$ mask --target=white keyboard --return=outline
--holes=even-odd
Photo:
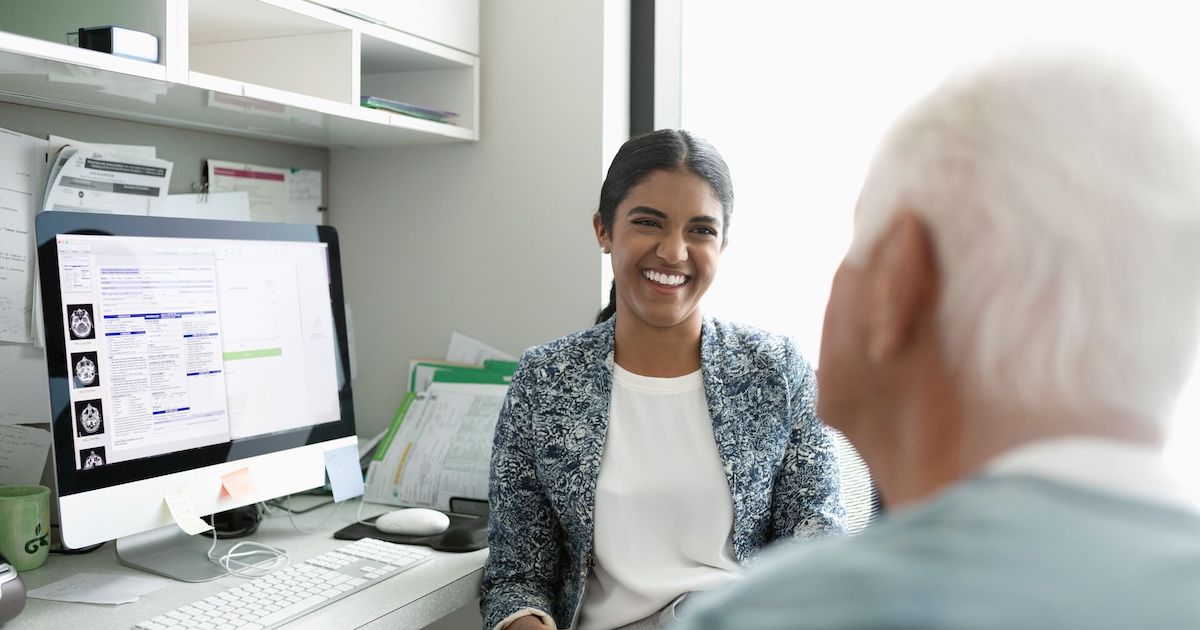
[[[285,569],[255,579],[134,625],[135,630],[174,630],[197,629],[237,630],[265,630],[277,627],[289,621],[430,560],[433,553],[428,548],[391,543],[369,538],[364,538]]]

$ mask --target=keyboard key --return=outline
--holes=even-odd
[[[376,582],[404,572],[410,567],[430,558],[432,551],[368,539],[363,539],[268,575],[232,587],[220,593],[206,597],[138,624],[136,630],[268,630],[315,609],[369,587]]]

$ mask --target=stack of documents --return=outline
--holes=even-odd
[[[457,358],[487,356],[474,365],[456,360],[415,360],[411,366],[409,379],[410,391],[403,400],[390,426],[383,434],[368,465],[365,500],[385,504],[429,507],[448,511],[451,498],[486,500],[493,433],[516,364],[512,356],[456,333],[448,357]]]
[[[50,166],[42,209],[47,210],[128,214],[145,216],[164,203],[171,177],[172,163],[152,157],[118,152],[108,147],[85,145],[66,145],[59,150]]]
[[[443,111],[412,104],[374,96],[362,96],[360,102],[362,106],[374,109],[379,109],[422,119],[445,123],[454,124],[459,117],[458,113],[450,111]]]

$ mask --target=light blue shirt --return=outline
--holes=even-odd
[[[1015,465],[960,485],[928,503],[889,518],[854,538],[795,544],[768,554],[748,572],[746,579],[718,593],[697,597],[675,630],[726,628],[785,629],[889,628],[922,629],[1065,629],[1200,628],[1200,515],[1181,501],[1166,498],[1159,488],[1147,488],[1140,498],[1109,483],[1125,469],[1111,461],[1095,461],[1092,476],[1109,477],[1100,483],[1079,483],[1053,466]]]

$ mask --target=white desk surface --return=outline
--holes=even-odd
[[[478,597],[487,549],[465,553],[434,552],[434,559],[286,624],[288,630],[324,630],[332,628],[421,628],[464,606]],[[4,626],[4,630],[86,628],[91,629],[128,628],[142,621],[245,582],[244,578],[227,576],[205,583],[171,582],[167,587],[144,596],[134,603],[115,606],[29,600],[23,613]],[[351,542],[332,538],[332,533],[354,521],[358,507],[358,500],[346,501],[324,525],[317,526],[335,509],[331,505],[294,517],[297,526],[318,533],[306,534],[295,530],[286,515],[277,511],[264,519],[255,535],[238,540],[257,540],[286,549],[295,563]],[[118,563],[112,542],[91,553],[80,555],[51,554],[45,566],[20,574],[29,590],[82,572],[113,574],[148,575]],[[368,503],[363,509],[364,518],[387,511],[388,507]],[[296,510],[318,502],[308,496],[291,501]]]

